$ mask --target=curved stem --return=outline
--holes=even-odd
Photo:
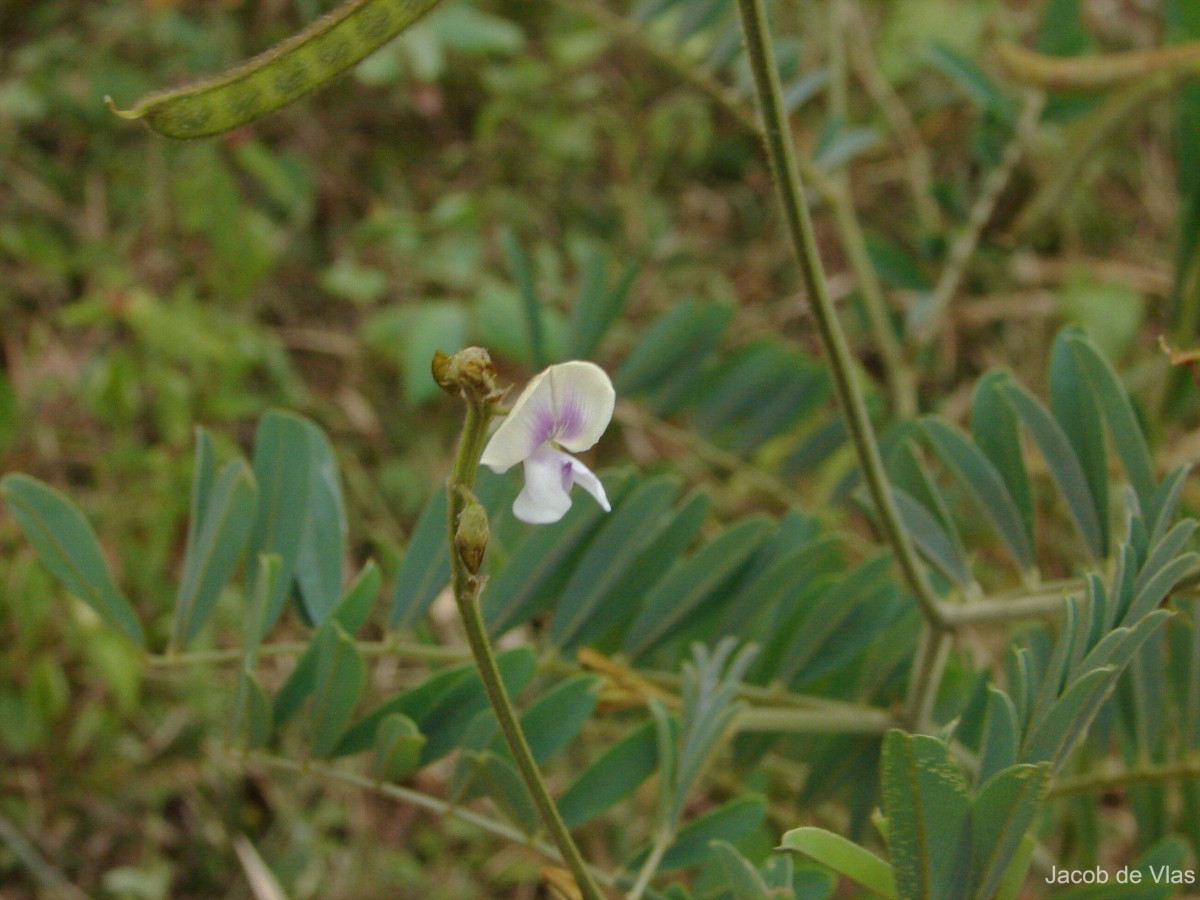
[[[926,620],[941,627],[944,615],[903,525],[888,481],[861,388],[857,382],[852,357],[829,292],[801,182],[795,149],[786,127],[787,122],[763,0],[737,0],[754,79],[756,94],[764,125],[765,139],[772,172],[796,258],[799,264],[835,382],[837,395],[869,490],[906,581],[916,597]]]
[[[661,863],[662,859],[673,840],[673,834],[668,830],[663,830],[657,834],[650,853],[638,874],[637,878],[628,895],[628,900],[640,900]]]
[[[1061,780],[1052,785],[1048,793],[1050,797],[1106,791],[1134,784],[1200,779],[1200,757],[1191,757],[1171,763],[1145,765],[1113,773],[1104,773]]]
[[[255,753],[242,757],[249,762],[280,771],[315,775],[368,790],[390,798],[408,803],[439,815],[448,815],[475,826],[493,835],[534,850],[552,861],[561,862],[561,856],[554,846],[532,838],[514,827],[449,802],[403,786],[370,779],[323,764],[311,762],[304,763],[282,757]],[[611,877],[600,871],[591,871],[592,877],[608,886],[614,883]]]
[[[602,900],[603,896],[557,809],[541,776],[501,677],[481,613],[479,600],[482,584],[467,568],[456,547],[457,524],[466,502],[465,495],[473,487],[490,416],[486,403],[465,395],[467,411],[462,437],[448,484],[449,506],[449,541],[453,590],[470,647],[503,736],[521,775],[538,809],[545,827],[575,879],[585,900]]]

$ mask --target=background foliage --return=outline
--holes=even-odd
[[[1200,37],[1191,4],[856,2],[776,5],[778,57],[833,287],[858,356],[905,523],[948,601],[1071,607],[1053,626],[963,621],[924,737],[883,732],[901,712],[921,619],[873,526],[775,210],[732,3],[698,0],[613,6],[449,1],[324,92],[211,142],[170,143],[109,115],[103,103],[218,70],[282,39],[327,10],[320,3],[0,2],[0,468],[7,510],[0,524],[0,883],[7,898],[76,890],[101,897],[255,896],[264,866],[292,897],[538,896],[540,857],[471,824],[329,776],[348,772],[456,803],[522,832],[534,823],[445,603],[444,476],[459,413],[427,376],[431,351],[484,342],[514,382],[556,359],[594,358],[612,371],[622,405],[598,454],[614,513],[578,503],[562,524],[532,531],[505,513],[517,482],[493,477],[479,487],[493,518],[485,612],[537,754],[588,857],[603,869],[636,872],[663,834],[660,888],[702,896],[758,896],[791,880],[797,896],[828,896],[836,881],[921,897],[924,874],[968,897],[1001,891],[1011,857],[1034,861],[1030,887],[1048,866],[1195,865],[1200,846],[1200,655],[1190,591],[1194,490],[1178,467],[1195,458],[1196,388],[1155,346],[1160,333],[1184,350],[1197,342],[1197,86],[1176,72],[1087,92],[1033,91],[984,38],[990,32],[1062,58],[1161,46]],[[310,767],[303,777],[229,752],[246,744]],[[769,850],[794,828],[794,863]],[[167,646],[209,659],[166,665]],[[919,819],[937,789],[938,823]]]

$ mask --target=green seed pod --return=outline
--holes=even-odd
[[[127,119],[144,119],[153,130],[167,137],[190,140],[214,135],[245,125],[316,89],[374,52],[435,6],[438,0],[351,0],[347,4],[276,47],[212,79],[146,97],[129,111],[118,110],[110,97],[105,99],[115,114]]]

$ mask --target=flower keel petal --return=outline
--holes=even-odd
[[[605,512],[611,512],[611,506],[607,498],[604,487],[599,478],[582,462],[567,454],[563,454],[570,462],[573,482],[579,485],[593,497]]]
[[[532,524],[547,524],[559,521],[571,506],[569,491],[572,481],[572,458],[558,451],[543,449],[524,460],[525,485],[513,504],[513,513],[519,520]]]

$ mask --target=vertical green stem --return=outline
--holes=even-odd
[[[866,483],[906,581],[916,597],[927,621],[940,628],[945,617],[902,523],[888,481],[860,386],[857,382],[852,357],[829,292],[803,190],[795,150],[786,126],[786,117],[763,0],[738,0],[739,13],[749,54],[771,168],[787,226],[835,382],[836,390]]]
[[[458,552],[455,539],[459,517],[465,505],[464,489],[468,491],[473,487],[491,413],[485,403],[468,396],[466,420],[458,451],[448,483],[449,507],[449,543],[452,572],[452,586],[471,650],[502,733],[520,773],[535,802],[547,831],[573,875],[585,900],[603,900],[603,896],[564,823],[537,767],[500,674],[480,610],[481,581],[468,571]]]

